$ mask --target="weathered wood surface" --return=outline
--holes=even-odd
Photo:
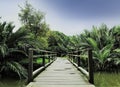
[[[94,85],[90,84],[84,76],[66,59],[62,58],[57,58],[57,60],[50,66],[44,71],[35,78],[33,82],[29,83],[27,87],[95,87]]]

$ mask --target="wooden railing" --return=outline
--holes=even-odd
[[[80,59],[81,55],[81,52],[83,51],[77,51],[69,52],[68,54],[70,62],[72,62],[78,69],[79,70],[87,77],[90,83],[94,84],[94,77],[93,68],[94,70],[93,66],[94,68],[93,64],[92,51],[92,49],[89,49],[85,51],[89,52],[88,53],[88,64],[87,69],[88,67],[88,71],[86,70],[82,67],[81,66],[81,57]]]
[[[45,70],[45,68],[51,64],[56,58],[57,54],[54,52],[42,50],[38,50],[30,48],[29,51],[29,55],[28,53],[29,57],[28,55],[29,59],[29,63],[28,70],[28,77],[27,84],[32,81],[33,81],[33,80],[38,74],[44,70]],[[42,67],[41,67],[34,71],[33,70],[34,66],[33,68],[33,59],[35,59],[36,58],[42,58]],[[47,58],[49,62],[49,63],[46,64],[45,59]],[[34,52],[39,52],[37,54]]]

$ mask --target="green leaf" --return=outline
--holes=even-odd
[[[89,44],[92,48],[97,50],[98,48],[97,43],[94,39],[90,38],[87,38],[87,40]]]
[[[120,49],[118,48],[112,51],[120,53]]]

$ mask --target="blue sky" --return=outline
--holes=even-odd
[[[120,10],[118,8],[120,7],[119,5],[120,1],[118,0],[44,0],[44,4],[45,3],[51,8],[61,15],[72,19],[72,18],[75,19],[73,18],[78,19],[78,18],[83,19],[91,19],[98,18],[98,19],[106,17],[110,17],[114,15],[117,15],[115,14],[120,12]]]
[[[107,24],[110,28],[115,25],[119,25],[120,23],[120,4],[119,6],[120,0],[28,0],[36,9],[40,9],[42,11],[46,14],[46,21],[49,25],[52,30],[57,30],[62,32],[68,35],[78,34],[84,31],[84,29],[88,29],[89,30],[91,29],[93,25],[98,26],[99,26],[103,23]],[[13,21],[16,26],[16,30],[20,25],[20,21],[19,23],[17,15],[20,10],[18,6],[18,4],[23,5],[23,2],[24,4],[25,0],[1,0],[0,3],[0,12],[2,12],[0,15],[0,17],[1,15],[3,20],[12,21]]]

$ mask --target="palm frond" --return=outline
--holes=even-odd
[[[9,48],[9,53],[15,52],[23,54],[26,56],[28,56],[28,54],[22,50],[17,49],[13,48]]]
[[[120,49],[118,48],[112,51],[120,53]]]
[[[97,43],[94,39],[90,38],[87,38],[87,41],[88,43],[92,48],[97,50],[98,48]]]
[[[0,44],[0,54],[3,58],[4,57],[8,54],[8,48],[6,44]]]
[[[26,78],[27,78],[27,73],[26,69],[25,69],[18,63],[14,61],[6,61],[2,67],[1,68],[1,72],[4,71],[10,71],[10,70],[18,74],[18,75],[21,80],[22,76]]]

